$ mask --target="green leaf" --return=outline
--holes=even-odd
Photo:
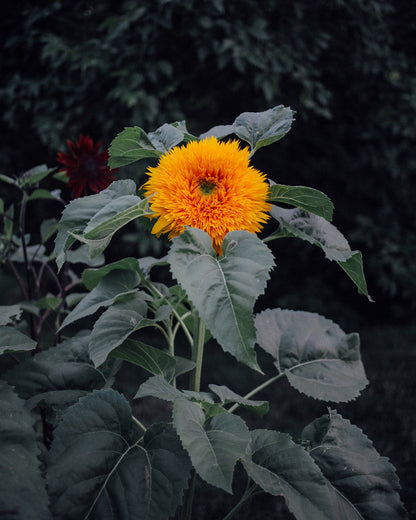
[[[225,413],[215,416],[204,429],[205,415],[200,405],[181,399],[174,402],[173,411],[173,423],[183,445],[189,454],[193,465],[198,474],[208,483],[232,493],[232,481],[235,464],[244,454],[247,448],[250,437],[246,424],[240,417]]]
[[[29,201],[34,200],[44,199],[47,200],[56,200],[60,201],[61,200],[60,193],[61,195],[61,190],[55,190],[51,191],[44,189],[35,189],[30,195],[27,200]]]
[[[66,261],[70,264],[83,264],[88,266],[95,267],[102,265],[105,261],[104,255],[101,254],[92,258],[90,256],[88,246],[85,244],[83,244],[75,249],[69,250],[66,253]]]
[[[41,309],[47,309],[54,310],[54,311],[60,306],[62,302],[62,298],[53,296],[53,295],[48,294],[48,295],[36,301],[36,306]]]
[[[265,415],[269,410],[269,403],[266,401],[259,401],[249,400],[242,397],[237,394],[225,386],[221,386],[210,384],[209,386],[210,390],[218,396],[222,404],[238,403],[240,405],[256,413],[261,416]]]
[[[283,203],[301,208],[309,212],[322,217],[328,221],[332,221],[333,211],[333,204],[329,198],[324,193],[312,188],[301,186],[289,186],[273,183],[271,181],[268,197],[268,201]]]
[[[189,459],[181,446],[177,436],[169,425],[159,424],[147,431],[143,441],[138,441],[131,416],[131,409],[124,397],[112,390],[96,391],[82,399],[67,411],[55,432],[55,437],[49,455],[49,470],[48,474],[49,492],[55,517],[70,520],[137,520],[139,514],[141,520],[165,520],[174,515],[188,481],[190,470]]]
[[[34,185],[42,180],[47,176],[53,171],[55,171],[55,168],[48,169],[47,165],[43,164],[43,165],[36,166],[25,172],[22,175],[18,180],[18,184],[24,189]]]
[[[336,402],[344,402],[356,398],[368,383],[360,357],[359,344],[359,337],[357,333],[345,334],[337,324],[315,313],[277,309],[267,309],[256,316],[257,340],[260,346],[273,357],[274,363],[279,373],[284,373],[291,385],[299,391],[317,399]]]
[[[75,321],[87,316],[94,314],[100,307],[108,307],[121,298],[127,297],[133,294],[138,290],[134,288],[139,284],[139,276],[135,271],[119,270],[114,270],[104,277],[93,290],[84,297],[65,319],[60,328],[62,329]]]
[[[90,220],[84,229],[82,234],[70,231],[69,234],[76,239],[88,245],[91,259],[102,253],[109,243],[114,234],[122,227],[133,220],[145,216],[154,214],[150,209],[148,199],[141,199],[135,195],[126,195],[113,200],[95,214]]]
[[[180,129],[180,127],[176,127],[171,124],[164,124],[154,132],[150,132],[148,136],[150,140],[156,149],[163,153],[167,152],[173,147],[181,143],[184,139],[184,133]]]
[[[144,298],[144,293],[137,292],[126,300],[113,303],[100,317],[96,322],[93,328],[89,346],[90,356],[95,366],[97,367],[104,363],[111,351],[122,344],[133,332],[145,327],[154,325],[154,321],[146,318],[147,310],[147,305]]]
[[[340,512],[336,518],[342,520],[378,520],[382,519],[391,520],[398,520],[408,518],[398,493],[400,486],[394,467],[386,458],[380,456],[370,441],[361,430],[335,412],[330,410],[329,414],[315,420],[302,431],[302,438],[310,443],[310,453],[313,458],[333,487],[333,500],[337,503]]]
[[[46,250],[44,246],[40,244],[33,244],[35,245],[26,246],[26,253],[28,258],[28,262],[39,262],[41,263],[50,261],[49,259],[45,254]],[[10,260],[14,262],[21,263],[25,263],[25,258],[24,254],[23,247],[20,247],[11,255]]]
[[[108,164],[110,168],[116,168],[124,166],[145,158],[159,158],[162,154],[162,152],[156,148],[144,130],[136,126],[134,127],[127,127],[120,133],[116,137],[112,142],[109,148],[109,159]]]
[[[57,236],[55,240],[55,252],[58,268],[60,270],[66,258],[66,252],[76,240],[70,233],[82,234],[89,223],[98,213],[105,214],[105,207],[111,204],[114,200],[128,196],[135,196],[136,190],[136,184],[131,180],[120,180],[114,182],[106,189],[97,194],[92,195],[75,199],[68,204],[64,210],[59,224],[59,228]],[[140,200],[137,196],[137,202]],[[131,202],[131,198],[127,199]]]
[[[82,279],[84,284],[89,291],[95,288],[101,280],[103,278],[108,274],[114,270],[123,270],[140,271],[139,265],[139,260],[131,257],[127,257],[112,263],[108,264],[96,269],[87,269],[83,272]]]
[[[36,346],[37,343],[29,337],[14,328],[7,326],[0,326],[0,354],[10,351],[24,351],[33,350]]]
[[[126,339],[122,344],[111,351],[108,356],[125,360],[143,368],[154,375],[160,375],[167,377],[174,372],[176,364],[175,358],[166,352],[136,340]]]
[[[339,520],[333,513],[331,498],[326,481],[320,470],[306,450],[293,442],[289,435],[283,433],[267,430],[255,430],[250,433],[252,437],[248,454],[243,457],[242,462],[249,476],[266,492],[276,496],[283,496],[289,509],[293,513],[297,520]]]
[[[293,119],[293,113],[291,109],[280,105],[262,112],[244,112],[237,117],[232,125],[223,125],[213,128],[209,131],[201,135],[200,139],[211,136],[219,138],[224,137],[232,133],[236,134],[239,138],[249,143],[252,155],[260,148],[271,144],[281,139],[290,130]]]
[[[17,183],[15,179],[7,176],[3,174],[0,174],[0,180],[7,183],[8,184],[17,186]]]
[[[0,517],[6,520],[49,520],[51,516],[48,509],[48,498],[45,487],[45,483],[41,475],[39,457],[40,453],[37,444],[37,435],[34,429],[34,419],[26,408],[23,400],[17,397],[12,388],[3,381],[0,381],[0,415],[1,419],[0,438],[1,451],[0,456]]]
[[[156,376],[151,377],[142,383],[134,398],[135,399],[152,396],[156,398],[170,402],[174,402],[178,399],[187,399],[187,396],[182,392],[173,386],[163,377],[159,375],[154,375]]]
[[[54,218],[49,218],[51,219],[46,219],[41,223],[40,230],[41,235],[42,243],[44,243],[55,234],[58,229],[59,223],[58,225],[58,221]]]
[[[38,353],[35,357],[26,359],[18,365],[5,373],[4,378],[8,383],[14,386],[20,397],[26,399],[27,406],[32,408],[42,401],[52,408],[61,410],[72,404],[93,389],[102,387],[107,382],[102,371],[98,371],[92,366],[88,353],[88,344],[89,336],[84,333],[76,335],[72,338],[64,341],[56,346]]]
[[[322,217],[308,212],[300,208],[288,209],[281,208],[275,205],[270,212],[271,216],[279,222],[280,226],[279,231],[275,234],[268,237],[267,242],[273,238],[292,237],[300,238],[321,248],[324,252],[326,258],[330,260],[335,260],[342,268],[356,285],[360,294],[366,295],[369,300],[373,301],[368,293],[363,271],[362,258],[360,251],[352,251],[346,239],[337,228]]]
[[[253,309],[257,297],[262,294],[274,263],[271,252],[256,235],[243,231],[234,231],[227,234],[222,245],[223,254],[219,258],[213,249],[210,236],[202,230],[190,228],[173,240],[173,244],[168,255],[172,273],[184,289],[211,333],[225,351],[229,352],[239,360],[254,369],[260,371],[256,359],[254,347],[256,337],[254,324]]]
[[[0,305],[0,326],[7,325],[15,321],[19,320],[22,312],[21,305],[17,304],[12,305]]]

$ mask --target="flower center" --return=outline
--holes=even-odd
[[[205,179],[202,179],[198,184],[202,194],[205,196],[209,196],[214,191],[217,186],[216,183]]]
[[[93,157],[87,156],[83,156],[81,159],[81,165],[84,170],[89,177],[97,177],[99,173],[99,171],[97,167],[97,162],[95,158]]]

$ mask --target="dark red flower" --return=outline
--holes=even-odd
[[[67,140],[66,142],[71,153],[58,152],[57,157],[58,162],[64,166],[60,171],[64,171],[69,178],[68,186],[73,190],[75,198],[92,193],[97,193],[108,187],[115,179],[112,174],[118,169],[111,170],[107,165],[108,157],[108,151],[100,152],[101,142],[94,143],[92,139],[88,136],[80,135],[79,139],[74,142]]]

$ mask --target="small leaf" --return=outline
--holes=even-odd
[[[166,377],[175,370],[176,363],[175,358],[166,352],[136,340],[126,339],[122,344],[111,351],[109,355],[111,357],[122,359],[141,367],[154,375],[161,375]]]
[[[24,351],[33,350],[36,346],[37,343],[29,337],[24,334],[16,329],[8,326],[0,326],[0,354],[10,351]]]
[[[46,219],[41,223],[40,230],[41,235],[42,239],[42,243],[44,243],[55,234],[58,229],[59,223],[58,225],[58,221],[54,218],[49,218],[51,219]]]
[[[336,227],[323,218],[298,208],[292,209],[285,209],[274,205],[270,212],[271,216],[279,222],[280,226],[279,231],[267,239],[268,241],[274,238],[291,237],[300,238],[321,248],[324,252],[327,259],[336,261],[342,268],[356,285],[360,293],[366,295],[369,300],[373,301],[368,293],[363,271],[361,252],[356,251],[352,251],[346,239]]]
[[[22,175],[18,180],[18,184],[24,189],[34,185],[39,182],[47,176],[52,172],[55,171],[55,168],[48,169],[47,165],[43,164],[43,165],[36,166],[25,172]]]
[[[22,312],[21,305],[17,304],[12,305],[0,305],[0,326],[7,325],[15,321],[19,320]]]
[[[284,203],[301,208],[309,212],[322,217],[328,221],[332,221],[333,209],[333,205],[330,199],[324,193],[312,188],[301,186],[287,186],[275,183],[271,183],[268,196],[268,200],[271,202],[277,202]]]
[[[337,324],[317,314],[307,312],[276,309],[267,309],[256,316],[257,339],[260,346],[273,357],[275,365],[279,372],[283,372],[292,386],[299,391],[317,399],[338,402],[348,401],[358,396],[368,383],[360,357],[359,344],[359,337],[357,333],[345,334]]]
[[[23,400],[17,397],[12,388],[3,381],[0,381],[0,415],[1,419],[0,438],[1,451],[0,458],[0,517],[5,519],[22,520],[49,520],[51,516],[48,509],[48,498],[45,487],[45,483],[41,475],[39,457],[40,453],[37,444],[37,435],[34,429],[34,419],[26,408]]]
[[[154,132],[150,132],[148,136],[151,142],[158,151],[165,153],[169,151],[173,147],[181,143],[184,139],[184,134],[179,127],[176,127],[170,124],[164,124]]]
[[[211,333],[225,351],[229,352],[239,360],[254,369],[259,370],[254,349],[255,337],[254,318],[252,313],[255,301],[264,289],[274,262],[271,252],[256,235],[243,231],[234,231],[227,234],[222,245],[223,256],[217,257],[212,245],[210,236],[202,230],[190,228],[174,239],[168,258],[173,275],[184,289]]]
[[[222,404],[237,403],[242,406],[246,408],[251,410],[261,416],[265,415],[269,410],[269,403],[266,401],[257,401],[246,399],[242,397],[235,393],[226,386],[221,386],[210,384],[209,386],[210,390],[218,396]]]
[[[333,496],[343,514],[336,517],[342,520],[358,519],[375,520],[385,519],[392,520],[406,519],[407,515],[398,493],[400,486],[394,467],[385,457],[381,457],[361,430],[335,412],[330,410],[329,414],[315,420],[302,431],[302,438],[310,443],[310,454],[336,491]]]
[[[174,402],[178,399],[187,399],[184,393],[177,389],[168,382],[160,375],[155,375],[157,376],[151,377],[142,384],[134,397],[134,399],[152,396],[153,397],[170,402]]]
[[[289,435],[283,433],[267,430],[255,430],[251,432],[252,438],[248,454],[243,457],[242,462],[249,476],[266,492],[276,496],[283,496],[289,509],[295,516],[297,520],[333,520],[337,518],[333,513],[330,494],[324,477],[312,458],[303,448],[292,441]]]
[[[204,427],[205,415],[199,404],[180,399],[174,402],[173,413],[174,426],[185,448],[189,454],[194,468],[201,477],[210,484],[232,493],[232,482],[235,463],[244,455],[250,439],[249,432],[245,423],[240,417],[225,413],[215,416],[210,422],[206,429]]]
[[[104,277],[93,290],[85,296],[65,319],[60,328],[62,329],[75,321],[87,316],[94,314],[100,307],[108,307],[121,298],[130,296],[138,290],[134,288],[139,284],[139,276],[135,271],[119,270],[114,270]]]
[[[174,515],[188,481],[190,470],[189,459],[180,444],[178,437],[169,425],[158,424],[147,431],[143,441],[138,440],[132,421],[130,407],[124,397],[112,390],[100,390],[85,397],[67,411],[55,432],[55,437],[49,455],[48,473],[49,491],[55,517],[70,520],[137,520],[138,514],[141,520],[165,520]]]
[[[66,253],[66,261],[70,264],[83,264],[88,266],[95,267],[102,265],[105,261],[104,255],[101,254],[96,256],[93,258],[90,257],[88,246],[85,244],[83,244],[75,249],[69,250]]]
[[[108,264],[96,269],[87,269],[83,272],[82,279],[85,286],[89,291],[95,288],[101,280],[103,278],[113,270],[128,270],[135,271],[139,272],[139,260],[131,257],[127,257],[112,263]]]
[[[123,301],[117,301],[110,306],[101,316],[94,325],[90,340],[89,349],[91,359],[96,367],[100,366],[104,362],[111,351],[122,344],[133,332],[145,327],[154,325],[154,321],[146,318],[147,310],[147,305],[144,299],[144,293],[138,292]]]
[[[162,154],[162,152],[156,148],[143,129],[136,126],[134,127],[127,127],[120,133],[116,137],[111,143],[109,150],[109,159],[108,164],[110,168],[116,168],[124,166],[145,158],[159,158]]]
[[[60,195],[60,190],[55,190],[51,191],[44,189],[35,189],[30,195],[27,200],[29,201],[34,200],[44,199],[47,200],[61,200]]]
[[[47,309],[54,310],[54,311],[60,306],[62,302],[62,298],[53,296],[53,295],[48,294],[48,295],[38,300],[37,301],[35,305],[41,309]]]

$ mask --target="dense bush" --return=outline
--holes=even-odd
[[[379,0],[341,0],[310,2],[306,0],[227,2],[223,0],[188,1],[168,0],[78,2],[76,7],[67,1],[18,2],[0,22],[6,51],[3,55],[3,80],[0,95],[2,141],[1,168],[7,173],[18,173],[48,158],[50,166],[54,164],[56,149],[63,147],[65,139],[77,137],[81,131],[103,139],[105,144],[125,126],[135,124],[151,131],[163,121],[185,119],[196,135],[218,122],[218,113],[229,123],[243,110],[262,110],[281,103],[292,106],[299,114],[290,139],[280,144],[279,153],[270,159],[275,165],[274,179],[282,183],[314,185],[328,193],[337,204],[336,224],[343,228],[354,244],[365,253],[369,282],[378,303],[376,317],[408,318],[415,286],[414,203],[415,189],[410,180],[415,161],[413,152],[416,132],[416,85],[413,49],[416,25],[415,7],[405,1]],[[305,268],[313,259],[301,250],[298,263],[285,277],[289,284],[300,279],[309,293]],[[334,306],[341,281],[329,271],[327,293],[317,295],[317,300],[330,300]],[[259,167],[269,151],[263,151],[256,160]],[[279,286],[279,295],[284,298],[288,288]],[[315,306],[308,298],[302,305]]]

